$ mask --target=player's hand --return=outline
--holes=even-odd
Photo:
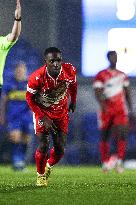
[[[69,112],[72,111],[72,114],[74,112],[76,108],[76,104],[75,104],[71,102],[69,105]]]
[[[20,0],[16,0],[16,7],[15,14],[15,18],[18,19],[21,17],[21,7]]]

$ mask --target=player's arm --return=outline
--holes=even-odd
[[[7,40],[10,42],[16,41],[19,36],[20,36],[21,30],[21,7],[20,0],[16,0],[16,5],[15,16],[14,23],[12,29],[12,31],[9,35],[8,33]]]
[[[131,126],[135,125],[136,119],[135,115],[134,114],[132,103],[132,99],[129,85],[128,87],[124,87],[124,91],[125,95],[128,108],[129,120]]]
[[[131,113],[133,112],[132,99],[129,85],[128,87],[124,87],[124,89],[126,100],[130,114]]]
[[[105,96],[103,92],[103,88],[95,88],[94,90],[96,99],[99,104],[102,111],[106,111],[105,108]]]
[[[39,117],[39,124],[44,125],[45,125],[47,129],[51,129],[54,133],[56,128],[55,126],[52,121],[53,120],[48,119],[45,115],[41,110],[38,103],[35,100],[35,96],[37,93],[40,85],[39,85],[38,81],[35,76],[30,77],[28,81],[27,88],[26,96],[26,100],[29,106],[33,113],[37,114]]]
[[[95,94],[96,99],[102,111],[106,111],[105,106],[105,100],[104,89],[103,85],[104,87],[103,82],[101,78],[101,75],[99,74],[97,75],[96,76],[93,83],[93,87]]]
[[[29,81],[28,79],[27,89],[26,96],[26,100],[29,106],[33,113],[35,113],[39,115],[39,118],[43,119],[41,118],[45,115],[41,112],[41,109],[40,109],[38,104],[35,100],[35,98],[39,88],[38,79],[37,81],[35,76],[30,76]]]
[[[125,75],[123,86],[124,88],[124,92],[125,96],[129,111],[131,114],[133,111],[132,100],[130,88],[130,85],[128,77]]]
[[[77,85],[76,74],[76,70],[73,66],[72,79],[72,80],[70,84],[69,85],[69,92],[71,99],[71,101],[69,105],[69,111],[70,111],[74,112],[76,108],[76,104],[77,92]]]

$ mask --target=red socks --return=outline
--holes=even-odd
[[[100,144],[100,151],[101,159],[102,163],[107,162],[109,159],[110,146],[109,142],[107,142],[101,141]]]
[[[102,163],[107,162],[109,159],[110,150],[110,146],[109,142],[102,142],[104,141],[100,142],[100,149],[101,159]],[[123,160],[125,156],[126,150],[126,140],[118,140],[117,147],[117,153],[118,159],[119,159]]]
[[[42,153],[37,149],[35,153],[35,157],[37,172],[40,174],[44,174],[45,172],[45,168],[47,160],[47,154],[44,154]]]
[[[39,174],[43,174],[45,173],[45,169],[47,160],[48,158],[48,162],[50,166],[52,166],[56,164],[56,162],[57,164],[59,160],[63,157],[64,153],[64,152],[59,154],[55,154],[54,147],[53,147],[50,152],[50,156],[49,160],[47,154],[44,154],[42,153],[37,149],[35,153],[35,158],[37,171]]]
[[[122,160],[124,159],[126,151],[126,140],[118,140],[117,145],[117,150],[118,158]]]
[[[56,162],[57,164],[59,160],[63,157],[64,153],[64,152],[59,154],[55,154],[54,147],[53,147],[50,152],[50,158],[48,160],[49,165],[52,166],[56,164]]]

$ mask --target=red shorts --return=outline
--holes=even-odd
[[[110,111],[112,112],[108,111],[109,112],[100,112],[98,118],[98,122],[100,129],[106,129],[111,126],[126,125],[128,125],[128,116],[126,112],[127,111],[121,110],[117,112]]]
[[[68,133],[68,130],[69,118],[68,114],[66,115],[61,118],[56,119],[52,119],[54,124],[55,124],[58,130],[60,130],[66,134]],[[35,134],[40,133],[45,133],[45,131],[47,131],[44,125],[39,125],[39,123],[38,123],[40,119],[39,118],[38,116],[34,114],[33,117],[34,126]]]

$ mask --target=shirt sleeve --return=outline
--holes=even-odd
[[[16,42],[18,40],[14,41],[11,41],[13,42],[8,41],[7,37],[8,37],[8,35],[6,36],[0,36],[0,49],[3,50],[7,50],[11,48]]]
[[[77,85],[76,74],[76,70],[72,65],[72,70],[70,78],[69,91],[69,93],[71,97],[71,102],[75,104],[76,104],[77,92]]]
[[[44,115],[39,106],[36,102],[35,99],[35,95],[38,91],[39,85],[40,87],[39,77],[35,77],[33,74],[32,77],[31,75],[28,81],[27,88],[26,96],[26,100],[30,108],[33,112],[39,116],[39,118],[45,117],[44,116]]]
[[[102,74],[98,73],[95,78],[93,82],[93,86],[94,90],[96,88],[103,88],[104,86],[103,80],[101,75]]]

